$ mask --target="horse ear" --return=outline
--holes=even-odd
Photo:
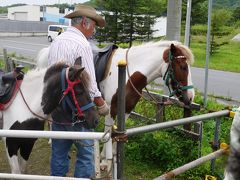
[[[69,79],[72,81],[76,80],[74,79],[79,79],[81,74],[85,68],[83,67],[74,66],[74,68],[71,68],[71,72],[72,71],[69,75]]]
[[[81,56],[79,57],[75,60],[74,65],[77,65],[82,66],[82,60]]]
[[[175,53],[176,49],[175,45],[173,44],[171,44],[170,49],[172,53]]]

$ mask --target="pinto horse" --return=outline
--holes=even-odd
[[[104,78],[99,82],[99,87],[106,101],[111,107],[110,116],[115,119],[116,115],[116,107],[117,103],[116,100],[117,84],[118,70],[117,65],[119,60],[126,59],[127,63],[128,75],[126,81],[126,113],[130,113],[140,98],[140,94],[142,93],[142,89],[148,84],[162,76],[169,94],[178,97],[185,105],[189,105],[193,100],[195,93],[192,82],[190,66],[194,61],[194,56],[189,48],[176,41],[160,41],[158,42],[152,42],[137,46],[134,46],[129,49],[117,48],[119,49],[114,50],[109,59]],[[48,59],[49,47],[42,49],[38,54],[37,58],[35,59],[39,68],[47,67],[48,63]]]
[[[158,42],[152,42],[137,46],[134,46],[129,49],[118,48],[114,50],[109,58],[108,65],[106,69],[104,78],[100,81],[99,86],[101,92],[110,108],[110,114],[105,117],[105,131],[108,131],[114,123],[117,113],[117,90],[118,82],[117,84],[118,70],[117,66],[119,60],[125,59],[127,62],[127,66],[126,93],[126,105],[125,113],[126,115],[126,120],[141,97],[142,90],[150,83],[159,77],[163,77],[163,79],[170,95],[175,96],[186,105],[190,105],[193,100],[195,93],[192,82],[190,66],[194,61],[194,56],[189,48],[176,41],[160,41]],[[44,48],[39,53],[36,59],[38,67],[42,68],[47,66],[48,62],[48,58],[49,48]]]
[[[2,111],[3,117],[3,129],[18,130],[44,130],[44,121],[48,119],[48,115],[58,108],[63,109],[62,102],[66,99],[68,99],[65,107],[65,111],[68,111],[72,115],[75,122],[60,122],[56,121],[55,123],[72,125],[72,123],[84,122],[91,127],[94,126],[99,117],[89,95],[88,85],[89,77],[85,70],[79,66],[68,67],[66,64],[57,64],[47,69],[35,69],[28,72],[24,78],[17,94],[11,105],[6,109]],[[5,143],[6,150],[12,173],[25,173],[26,169],[27,161],[28,160],[34,144],[37,139],[35,138],[14,138],[4,137],[3,139]],[[88,117],[86,122],[84,116]],[[87,106],[86,108],[82,109]]]

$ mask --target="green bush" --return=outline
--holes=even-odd
[[[139,164],[143,163],[150,167],[154,167],[153,170],[158,169],[158,175],[172,170],[181,166],[198,158],[199,152],[199,143],[186,136],[183,132],[175,128],[171,128],[171,129],[156,131],[152,133],[147,133],[130,137],[128,141],[125,145],[125,153],[126,161],[133,163],[135,162]],[[226,163],[226,157],[217,159],[216,168],[217,168],[214,174],[211,173],[210,162],[207,162],[174,178],[175,179],[186,179],[201,180],[207,174],[218,176],[221,176]],[[201,150],[203,156],[212,152],[212,148],[210,142],[214,140],[215,122],[213,118],[212,120],[203,122],[203,132],[202,148]],[[156,109],[153,103],[146,102],[145,100],[141,100],[136,106],[135,111],[136,111],[144,116],[154,119]],[[227,117],[221,122],[220,135],[220,142],[228,143],[231,123],[231,121]],[[208,101],[207,109],[202,109],[199,111],[193,111],[193,115],[197,115],[204,114],[209,112],[222,110],[225,106],[217,104],[215,100],[210,98]],[[181,118],[183,115],[183,109],[175,106],[166,106],[166,119],[169,120]],[[142,126],[153,122],[151,121],[143,122],[143,121],[129,119],[126,123],[128,128],[138,126]],[[194,101],[203,106],[203,98],[198,91]],[[150,177],[157,177],[153,173]]]

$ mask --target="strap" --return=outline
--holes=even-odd
[[[66,68],[63,68],[61,74],[61,81],[62,93],[63,93],[65,92],[66,88],[65,80]],[[64,110],[66,111],[66,99],[63,97],[65,97],[64,93],[62,99],[62,105]]]
[[[90,108],[95,106],[95,103],[93,102],[90,103],[81,107],[81,111],[84,111]]]

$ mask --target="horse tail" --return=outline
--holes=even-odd
[[[49,47],[48,47],[41,49],[38,54],[36,58],[33,60],[36,62],[36,66],[39,68],[44,68],[48,66],[48,61]]]

